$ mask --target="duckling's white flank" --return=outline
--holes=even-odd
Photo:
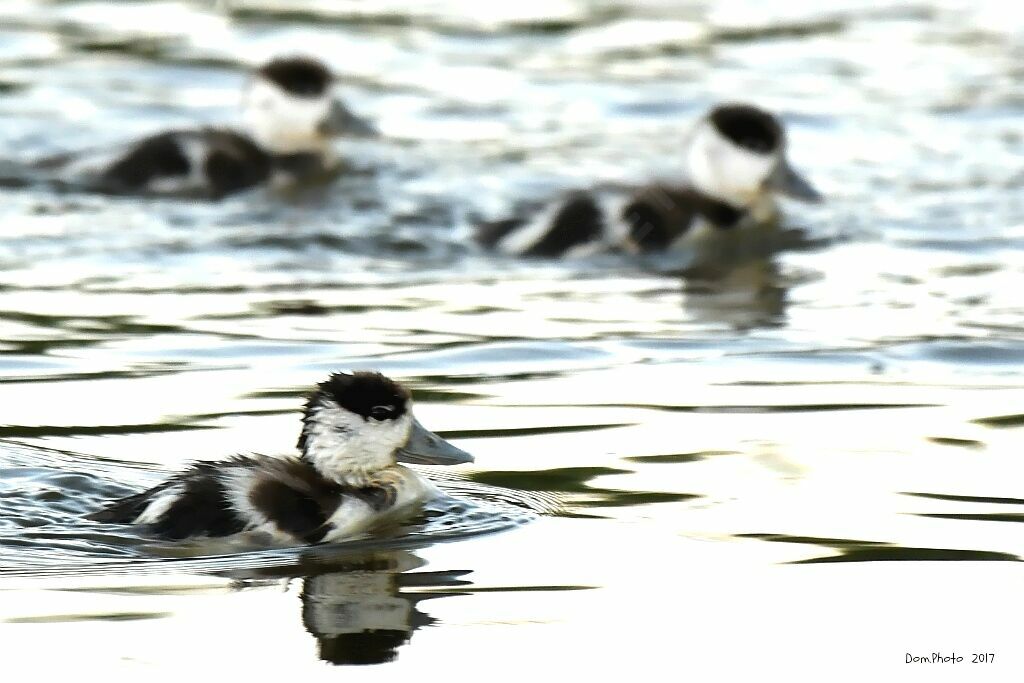
[[[411,396],[404,387],[378,373],[337,373],[318,385],[305,407],[298,457],[238,456],[226,461],[198,463],[151,490],[122,499],[89,517],[96,521],[146,525],[154,535],[167,539],[227,536],[243,532],[261,532],[283,543],[312,543],[343,540],[364,533],[383,522],[407,515],[440,492],[434,485],[398,461],[426,464],[454,464],[472,461],[472,457],[426,430],[413,417]]]

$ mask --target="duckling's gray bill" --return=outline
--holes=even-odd
[[[822,194],[808,181],[793,168],[784,157],[767,180],[767,187],[791,198],[811,203],[819,203],[825,200]]]
[[[408,442],[397,452],[396,459],[400,462],[418,464],[441,465],[453,465],[474,462],[474,456],[452,445],[421,425],[418,421],[414,421]]]

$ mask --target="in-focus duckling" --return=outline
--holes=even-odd
[[[145,525],[148,531],[162,539],[177,540],[195,537],[222,537],[244,532],[262,532],[283,543],[333,542],[358,536],[382,523],[416,513],[422,503],[440,494],[438,489],[418,473],[398,462],[447,465],[471,462],[474,458],[425,429],[413,416],[411,394],[403,386],[376,372],[335,373],[317,386],[305,406],[297,457],[237,456],[222,462],[199,462],[154,488],[118,501],[88,517],[94,521]]]

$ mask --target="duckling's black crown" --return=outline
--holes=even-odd
[[[783,139],[783,130],[777,119],[769,113],[750,105],[736,104],[717,105],[709,115],[709,119],[719,133],[740,147],[756,153],[765,154],[775,151],[780,147]]]
[[[317,97],[323,95],[333,80],[333,76],[329,69],[320,61],[306,57],[286,57],[284,58],[275,58],[256,71],[258,75],[271,81],[286,91],[295,95],[306,97]]]
[[[396,382],[379,373],[371,372],[354,372],[350,374],[342,373],[332,374],[329,379],[318,384],[306,407],[308,413],[311,407],[322,403],[325,399],[334,403],[346,410],[364,417],[377,416],[374,412],[374,407],[391,406],[387,419],[396,419],[405,413],[410,396],[409,391]]]
[[[304,453],[307,445],[307,430],[314,415],[314,408],[323,406],[325,402],[336,404],[343,409],[367,418],[372,416],[376,419],[381,419],[380,412],[373,409],[383,407],[388,408],[383,419],[397,419],[407,411],[411,395],[403,386],[379,373],[371,372],[354,372],[350,374],[342,373],[334,373],[325,381],[318,384],[305,405],[303,420],[304,426],[297,445],[298,449]]]

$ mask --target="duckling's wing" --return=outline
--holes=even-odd
[[[192,174],[194,161],[187,152],[183,144],[183,133],[176,131],[172,131],[151,136],[138,141],[109,165],[102,173],[100,181],[104,188],[116,192],[141,192],[147,190],[151,184],[173,178],[177,178],[184,182]]]
[[[252,488],[248,501],[263,517],[269,520],[281,531],[291,535],[305,543],[319,543],[328,532],[327,521],[337,502],[325,504],[305,486],[296,486],[294,482],[268,476],[257,478]]]
[[[128,524],[146,524],[155,535],[168,540],[178,540],[198,536],[217,537],[231,535],[245,530],[246,522],[231,505],[228,487],[224,480],[224,472],[250,467],[250,461],[244,458],[238,458],[224,463],[196,463],[188,470],[149,490],[124,498],[86,518],[95,521]]]
[[[247,522],[234,507],[229,497],[230,493],[224,477],[225,471],[244,469],[246,465],[243,459],[223,463],[196,463],[192,468],[173,480],[167,491],[154,501],[136,522],[149,524],[152,531],[161,538],[177,540],[193,537],[220,537],[232,535],[245,530]]]
[[[197,196],[215,199],[252,187],[266,180],[271,172],[271,158],[249,138],[229,130],[203,129],[164,132],[140,140],[114,159],[99,175],[99,189],[117,194],[148,194],[178,196]]]
[[[122,524],[131,524],[141,515],[159,494],[167,490],[174,482],[168,481],[146,491],[123,498],[96,512],[86,515],[85,519],[100,522]]]
[[[638,251],[646,252],[664,249],[690,229],[697,214],[692,202],[688,200],[685,190],[658,185],[651,185],[638,190],[624,205],[619,216],[628,233],[625,237]]]
[[[589,245],[600,246],[605,232],[606,216],[598,201],[592,194],[584,192],[573,192],[560,201],[542,209],[529,218],[514,218],[481,224],[476,234],[477,241],[486,248],[508,254],[533,257],[559,257]]]
[[[267,180],[271,173],[271,157],[246,136],[227,130],[208,129],[203,131],[203,136],[208,148],[204,163],[205,180],[209,194],[215,199],[250,188]]]
[[[689,186],[673,186],[658,184],[641,188],[623,206],[618,217],[625,230],[621,240],[631,245],[636,251],[647,252],[664,250],[674,244],[696,225],[701,219],[715,228],[727,230],[736,226],[745,215],[745,211],[704,194]]]

